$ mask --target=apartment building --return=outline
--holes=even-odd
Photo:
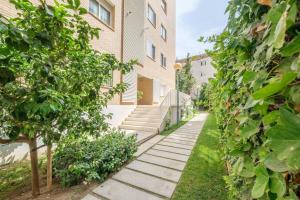
[[[139,63],[132,72],[123,77],[123,81],[130,85],[128,90],[122,95],[122,104],[138,104],[147,105],[158,104],[168,92],[171,89],[175,89],[175,72],[173,67],[176,59],[175,54],[175,44],[176,4],[175,0],[124,0],[124,61],[127,61],[131,59],[137,59]],[[137,100],[137,91],[141,91],[143,95],[142,99]]]
[[[138,60],[138,65],[134,67],[134,70],[122,77],[119,71],[113,71],[113,79],[104,89],[108,90],[110,86],[115,85],[123,81],[129,85],[128,89],[124,94],[115,96],[105,112],[113,112],[123,109],[125,115],[132,111],[133,107],[128,105],[145,105],[159,104],[168,91],[175,88],[175,72],[173,68],[175,61],[175,44],[176,4],[175,0],[81,0],[81,6],[85,8],[90,12],[83,17],[93,26],[101,29],[100,38],[94,39],[91,43],[94,48],[101,52],[106,52],[114,54],[117,58],[125,62],[134,59]],[[13,17],[17,16],[14,6],[7,0],[0,0],[0,13],[6,17]],[[138,102],[137,97],[138,90],[142,92],[142,97]],[[39,4],[39,0],[31,0],[34,4]],[[50,6],[55,0],[47,0]],[[127,105],[122,107],[116,105]],[[119,121],[124,117],[120,116]]]
[[[192,56],[191,59],[192,59],[191,64],[192,65],[191,72],[196,81],[196,83],[192,90],[191,95],[191,96],[193,99],[197,98],[200,90],[203,84],[208,83],[209,79],[214,77],[214,76],[216,72],[215,68],[212,66],[211,61],[212,61],[210,57],[209,56],[205,54],[201,54],[201,55]],[[176,61],[184,64],[186,63],[186,59],[179,59],[181,60],[178,60]]]
[[[150,138],[157,133],[163,122],[161,118],[161,111],[154,106],[155,111],[148,107],[144,112],[143,108],[138,108],[137,105],[158,105],[171,90],[175,88],[175,72],[173,68],[175,61],[175,43],[176,5],[175,0],[81,0],[81,6],[85,8],[89,11],[84,17],[93,27],[97,27],[101,29],[100,38],[92,40],[91,44],[95,50],[113,54],[120,60],[126,62],[132,59],[138,60],[138,65],[134,66],[134,70],[122,77],[119,71],[113,71],[113,78],[103,90],[109,90],[110,87],[121,82],[127,83],[129,87],[127,91],[123,94],[115,96],[103,112],[106,113],[113,113],[112,118],[108,122],[114,127],[119,127],[131,134],[137,134],[139,143],[146,138]],[[0,165],[23,159],[27,156],[28,149],[27,145],[21,144],[12,144],[10,145],[0,145]],[[13,5],[7,0],[0,0],[0,14],[8,18],[17,16],[17,13]],[[142,98],[137,99],[138,90],[143,93]],[[39,5],[39,0],[29,0],[34,4]],[[46,0],[49,5],[53,4],[55,0]],[[149,124],[154,127],[145,127],[143,126]],[[38,151],[43,153],[43,148]],[[149,111],[151,115],[146,116]]]

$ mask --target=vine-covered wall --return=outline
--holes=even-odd
[[[225,179],[229,189],[230,199],[276,199],[297,200],[300,196],[300,90],[300,0],[284,0],[280,1],[272,0],[231,0],[227,9],[229,16],[228,24],[223,33],[209,39],[215,43],[213,50],[209,53],[217,70],[216,79],[211,80],[206,90],[209,94],[209,100],[210,106],[217,115],[219,127],[223,132],[220,140],[223,147],[224,158],[228,164],[229,174]]]

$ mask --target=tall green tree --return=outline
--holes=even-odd
[[[41,138],[44,144],[50,146],[65,135],[70,134],[78,135],[83,134],[89,134],[98,136],[109,128],[105,120],[107,116],[101,113],[102,110],[113,96],[126,90],[126,85],[121,83],[114,86],[107,92],[103,92],[99,89],[106,84],[111,77],[111,71],[118,70],[125,73],[131,70],[133,62],[127,63],[120,63],[113,55],[100,53],[94,50],[90,44],[91,40],[99,37],[99,29],[92,27],[83,19],[83,15],[87,13],[86,9],[80,7],[80,0],[71,0],[61,3],[54,1],[54,6],[48,6],[46,0],[39,0],[39,7],[26,0],[11,0],[10,2],[15,6],[18,12],[18,17],[10,19],[1,16],[0,25],[0,144],[6,144],[16,142],[28,143],[30,150],[30,154],[32,174],[32,192],[34,196],[40,194],[39,185],[37,145],[38,138]]]
[[[178,88],[179,86],[179,91],[180,91],[187,94],[191,94],[193,88],[196,82],[194,77],[191,72],[192,64],[191,65],[192,59],[190,56],[190,54],[187,54],[186,62],[185,63],[182,69],[179,73],[178,78],[179,76],[179,83]]]
[[[209,53],[217,70],[216,79],[210,81],[209,91],[210,97],[209,102],[217,116],[222,135],[220,139],[222,143],[224,156],[228,164],[229,176],[225,178],[229,189],[230,199],[259,199],[296,200],[300,198],[300,78],[300,2],[296,0],[283,0],[279,1],[263,0],[252,1],[248,0],[240,0],[236,1],[230,1],[227,10],[229,17],[228,23],[223,33],[218,36],[209,38],[215,42],[214,48]]]

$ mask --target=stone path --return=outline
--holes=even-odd
[[[136,154],[137,158],[126,166],[120,171],[96,188],[88,195],[83,198],[83,200],[155,200],[170,199],[180,179],[183,170],[195,144],[198,136],[208,114],[204,113],[198,115],[186,124],[175,131],[170,135],[166,137],[160,136],[155,137],[140,146],[138,151]]]

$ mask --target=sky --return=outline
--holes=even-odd
[[[177,5],[176,14],[176,55],[178,59],[186,57],[187,53],[194,55],[205,53],[205,49],[212,47],[210,44],[204,44],[197,41],[200,36],[208,36],[222,32],[226,25],[227,19],[227,15],[225,15],[225,10],[227,6],[228,0],[176,0]]]

